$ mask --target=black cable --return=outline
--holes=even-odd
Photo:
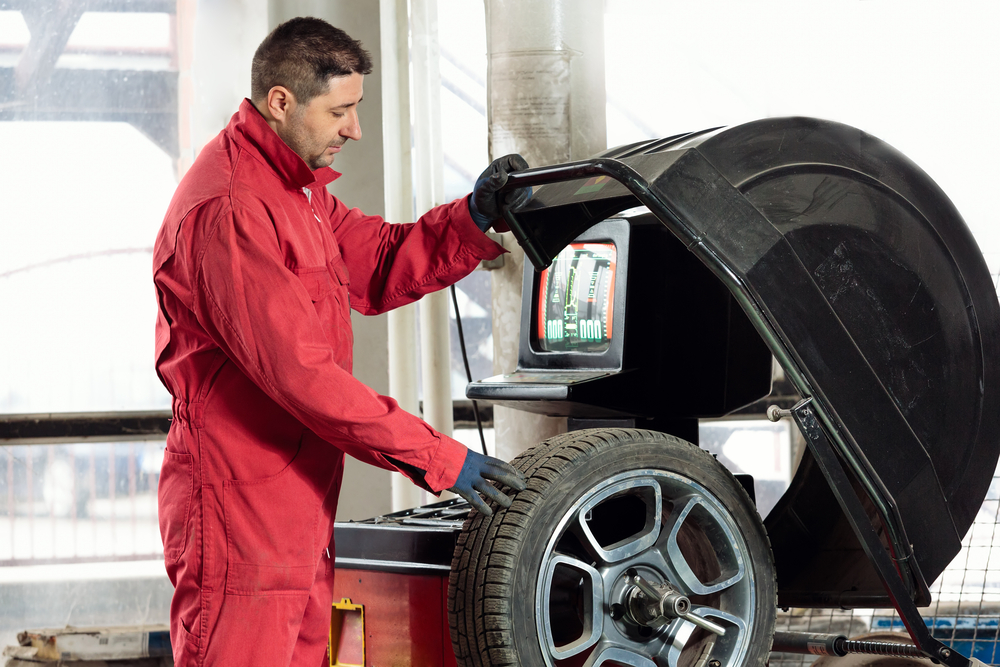
[[[455,313],[461,351],[468,382],[471,383],[472,379],[471,371],[468,359],[463,330],[457,297],[457,292],[454,284],[450,288]],[[477,401],[472,400],[473,410],[477,425],[480,437],[483,454],[488,456],[482,424]]]

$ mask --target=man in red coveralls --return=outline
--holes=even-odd
[[[503,250],[483,233],[499,216],[496,192],[510,170],[527,167],[519,155],[499,159],[484,172],[471,196],[433,209],[415,223],[392,225],[344,205],[324,187],[340,175],[329,167],[348,139],[361,139],[357,108],[371,60],[360,44],[320,19],[295,19],[276,28],[257,49],[252,66],[252,100],[245,100],[226,128],[204,148],[179,185],[155,243],[154,274],[159,309],[156,327],[156,368],[173,398],[173,416],[159,486],[160,525],[168,574],[176,589],[171,606],[171,635],[176,665],[321,665],[326,649],[333,581],[332,534],[345,452],[363,461],[407,475],[415,484],[435,492],[451,488],[485,513],[492,512],[479,495],[508,507],[511,500],[486,479],[523,490],[521,475],[506,463],[471,452],[352,377],[351,307],[364,314],[382,313],[449,285],[471,272],[480,260],[498,257]],[[507,204],[521,204],[531,193],[519,191]]]

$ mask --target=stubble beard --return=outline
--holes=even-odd
[[[311,170],[316,170],[324,167],[328,167],[333,163],[334,155],[325,156],[326,145],[320,147],[309,137],[302,119],[303,113],[301,108],[297,108],[290,117],[290,122],[286,125],[284,135],[280,137],[291,149],[303,159]]]

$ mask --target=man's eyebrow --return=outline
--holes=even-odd
[[[363,97],[356,102],[347,103],[331,107],[331,109],[345,109],[356,105],[363,101]]]

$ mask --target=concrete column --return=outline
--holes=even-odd
[[[316,16],[344,30],[353,38],[359,40],[372,55],[374,71],[364,78],[364,100],[357,109],[364,138],[359,142],[349,142],[336,158],[334,168],[344,175],[329,186],[330,191],[348,205],[359,208],[369,214],[386,215],[386,161],[383,128],[386,115],[396,114],[398,109],[384,109],[382,74],[384,63],[382,44],[381,6],[379,0],[357,0],[353,2],[329,2],[325,0],[270,0],[269,5],[269,29],[296,16]],[[347,457],[337,516],[338,520],[361,519],[388,513],[392,510],[391,473]],[[389,393],[388,342],[387,316],[364,317],[352,312],[352,323],[354,330],[354,376],[381,394]],[[397,55],[394,47],[389,60],[395,65]]]
[[[586,158],[606,148],[604,65],[604,0],[486,0],[488,64],[488,117],[491,159],[517,151],[533,166],[539,166]],[[523,254],[510,234],[503,245],[511,250],[502,269],[493,272],[494,373],[512,372],[516,365],[518,352]],[[497,406],[494,410],[497,456],[508,460],[542,440],[565,430],[565,420],[545,417]]]

